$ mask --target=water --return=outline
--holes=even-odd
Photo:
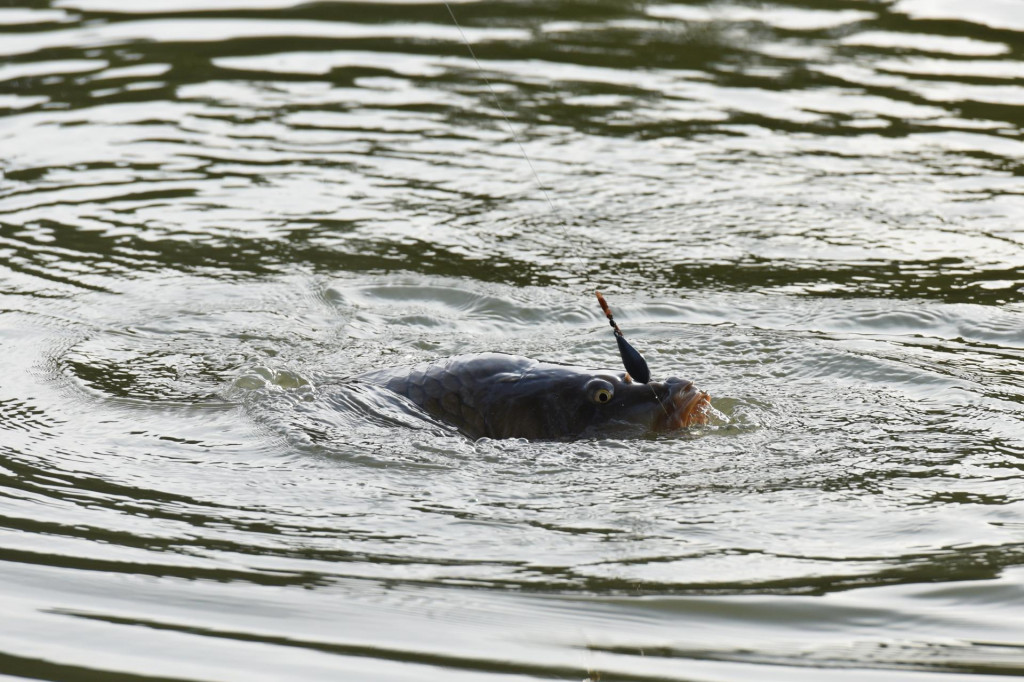
[[[291,0],[67,0],[0,7],[0,675],[47,680],[535,680],[962,680],[1024,674],[1024,121],[1024,5],[1016,0],[672,4],[596,2],[464,2],[453,6],[485,68],[478,73],[443,5],[417,2],[303,3]],[[647,439],[569,443],[471,442],[413,414],[387,413],[345,379],[363,370],[468,352],[503,351],[583,365],[617,366],[614,342],[588,289],[602,287],[628,337],[646,354],[656,378],[678,373],[709,391],[723,418],[704,430]],[[557,207],[552,213],[489,93],[486,74]]]

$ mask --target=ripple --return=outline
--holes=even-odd
[[[686,5],[665,4],[648,7],[645,11],[652,17],[704,22],[714,21],[731,22],[759,21],[779,29],[794,31],[815,31],[835,28],[849,24],[876,18],[877,14],[869,11],[849,9],[835,10],[819,10],[779,6],[767,7],[761,9],[736,5],[720,4],[713,7],[705,7]]]
[[[894,10],[916,19],[933,19],[966,21],[993,28],[1014,31],[1024,30],[1024,22],[1021,18],[1019,6],[1012,0],[985,0],[967,5],[951,0],[939,0],[935,2],[920,0],[901,0],[895,4]]]
[[[212,60],[214,65],[228,69],[254,71],[263,74],[272,73],[326,75],[335,70],[360,66],[389,71],[402,76],[436,77],[446,72],[439,65],[439,57],[377,51],[345,50],[333,52],[295,52],[239,57],[223,57]],[[464,68],[469,66],[469,61],[460,59],[454,62]],[[449,58],[444,63],[452,63]]]
[[[975,57],[994,56],[1008,53],[1010,48],[1002,43],[982,40],[961,36],[942,36],[919,33],[908,33],[889,31],[863,31],[843,39],[842,44],[850,46],[905,49],[929,53]]]
[[[1021,673],[1020,637],[1024,320],[1021,303],[1020,66],[1016,20],[998,0],[859,6],[463,2],[454,7],[482,64],[479,69],[438,3],[299,4],[288,0],[126,3],[64,0],[46,8],[0,10],[4,169],[0,184],[0,574],[8,633],[0,668],[47,678],[173,675],[205,680],[259,672],[277,679],[488,679],[503,676],[750,679],[757,676],[878,678]],[[711,393],[721,417],[705,428],[644,439],[567,442],[469,441],[392,396],[350,380],[365,370],[470,352],[501,351],[581,365],[618,367],[612,334],[592,299],[595,286],[605,292],[627,337],[646,355],[655,376],[686,376]]]
[[[0,54],[7,56],[23,55],[70,46],[89,47],[138,41],[199,43],[203,42],[278,37],[334,40],[380,38],[398,38],[415,39],[430,35],[436,40],[461,42],[461,35],[456,27],[433,24],[401,24],[373,25],[333,21],[329,22],[308,20],[222,19],[218,18],[184,19],[161,18],[152,20],[134,20],[98,24],[90,27],[32,33],[24,33],[8,36],[0,50]],[[526,32],[516,29],[466,29],[466,36],[473,41],[522,39],[529,36]]]

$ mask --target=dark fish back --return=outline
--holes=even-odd
[[[382,370],[362,375],[358,379],[381,385],[391,391],[407,398],[433,416],[452,424],[465,434],[473,438],[502,436],[503,428],[492,419],[501,391],[495,389],[518,381],[537,361],[509,355],[489,353],[450,358],[442,362],[417,365],[413,367]]]

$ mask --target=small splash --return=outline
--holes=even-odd
[[[719,410],[709,401],[705,403],[704,407],[702,409],[702,413],[706,420],[706,425],[717,426],[723,426],[731,423],[730,417]]]
[[[312,396],[315,388],[312,381],[298,372],[287,369],[277,369],[261,365],[249,368],[234,379],[228,392],[230,396],[238,392],[246,392],[269,388],[276,388],[293,391],[303,389]]]

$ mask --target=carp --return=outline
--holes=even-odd
[[[691,381],[672,377],[663,381],[635,382],[626,371],[600,370],[537,361],[529,358],[497,353],[484,353],[460,356],[414,366],[378,370],[360,375],[357,380],[383,387],[408,399],[430,415],[453,426],[470,438],[521,438],[539,440],[567,440],[638,435],[668,431],[706,423],[710,396],[696,388]]]

